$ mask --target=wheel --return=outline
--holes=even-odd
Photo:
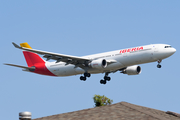
[[[90,77],[92,75],[89,73],[88,72],[87,77]]]
[[[84,73],[85,78],[86,77],[90,77],[92,75],[89,73]]]
[[[86,77],[81,76],[80,79],[81,80],[85,81],[86,79]]]
[[[106,84],[106,80],[100,80],[101,85],[102,84]]]
[[[161,68],[162,66],[158,64],[157,67],[157,68]]]
[[[103,84],[104,82],[104,80],[100,80],[100,83]]]
[[[105,76],[104,79],[108,81],[112,80],[111,79],[110,77]]]
[[[80,80],[83,80],[84,77],[82,76],[80,76]]]
[[[109,77],[106,79],[109,81],[112,79]]]
[[[103,84],[106,84],[106,80],[105,79]]]

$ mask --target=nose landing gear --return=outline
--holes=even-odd
[[[162,66],[159,64],[163,61],[161,60],[156,61],[158,62],[157,68],[161,68]]]
[[[161,68],[162,67],[159,63],[157,66],[157,68]]]

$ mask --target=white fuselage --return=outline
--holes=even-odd
[[[87,58],[93,60],[100,59],[104,59],[107,61],[111,61],[112,63],[108,65],[104,68],[98,69],[90,67],[83,69],[77,66],[70,64],[67,65],[66,63],[62,62],[57,63],[53,62],[46,62],[45,66],[46,64],[47,69],[55,75],[58,76],[69,76],[73,75],[82,74],[86,72],[93,74],[99,73],[110,72],[114,72],[122,68],[134,65],[146,63],[153,62],[164,59],[170,56],[175,53],[176,49],[172,48],[170,45],[164,44],[154,44],[150,45],[142,46],[138,47],[130,48],[119,50],[108,52],[97,54],[85,56],[81,57],[83,58]]]

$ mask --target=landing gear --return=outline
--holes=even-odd
[[[162,67],[159,63],[157,66],[157,68],[161,68]]]
[[[111,79],[111,78],[106,76],[105,75],[104,80],[110,81]]]
[[[86,77],[82,76],[81,75],[80,80],[85,81],[86,81]]]
[[[85,81],[86,81],[86,78],[91,76],[91,74],[86,72],[85,74],[84,72],[84,76],[80,76],[80,80]]]
[[[100,80],[101,85],[102,84],[106,84],[106,80]]]
[[[108,80],[109,81],[112,80],[110,79],[112,78],[108,77],[108,74],[111,72],[106,72],[104,78],[104,80],[100,80],[101,85],[102,84],[106,84]]]
[[[163,61],[162,60],[158,60],[158,63],[157,68],[161,68],[162,66],[159,64]]]
[[[90,77],[92,75],[89,73],[84,73],[85,78],[86,77]]]

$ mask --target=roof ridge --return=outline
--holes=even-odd
[[[144,111],[140,109],[137,109],[138,105],[131,104],[126,102],[121,102],[119,103],[127,107],[128,107],[137,111],[145,114],[153,117],[157,119],[162,120],[162,118],[162,117],[164,118],[163,119],[164,120],[168,120],[166,117],[165,119],[162,115],[161,118],[159,115],[155,114],[152,113],[148,111]],[[142,107],[144,106],[140,106],[138,107]],[[146,108],[145,106],[144,108]],[[152,109],[151,107],[150,109]],[[154,110],[156,110],[155,108]],[[132,107],[132,105],[133,105],[133,106]]]

